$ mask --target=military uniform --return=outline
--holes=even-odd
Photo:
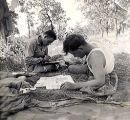
[[[35,73],[44,72],[49,72],[55,70],[55,66],[53,65],[45,65],[46,60],[44,60],[45,57],[48,56],[48,47],[43,45],[39,43],[37,39],[33,40],[32,40],[28,48],[27,55],[25,62],[26,63],[27,71],[32,72],[37,72]],[[42,60],[41,60],[42,58],[44,59]]]

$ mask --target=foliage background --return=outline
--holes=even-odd
[[[8,0],[11,2],[8,5],[11,12],[13,23],[13,32],[8,38],[7,45],[4,38],[0,34],[0,70],[5,70],[14,71],[25,70],[25,66],[24,61],[26,54],[27,47],[30,41],[35,38],[40,34],[49,29],[54,29],[58,36],[58,38],[49,48],[49,53],[51,56],[57,54],[62,54],[62,43],[66,36],[72,33],[76,33],[81,34],[85,37],[85,39],[91,42],[94,41],[100,41],[104,45],[112,49],[114,53],[119,53],[123,52],[128,53],[130,52],[129,42],[130,36],[129,38],[130,30],[130,24],[129,20],[130,16],[129,10],[130,8],[129,1],[127,0],[72,0],[77,5],[76,7],[77,17],[80,11],[81,18],[76,18],[80,20],[74,24],[71,17],[67,15],[67,11],[63,8],[63,3],[58,0]],[[21,30],[18,23],[21,19],[21,24],[26,22],[26,26],[23,26],[22,31],[26,31],[26,34],[24,35],[21,34]],[[22,19],[22,15],[26,16]],[[71,9],[67,10],[71,12]]]

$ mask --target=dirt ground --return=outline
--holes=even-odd
[[[48,111],[50,112],[41,111],[37,109],[32,108],[27,110],[21,111],[15,114],[16,115],[9,116],[7,120],[130,120],[130,85],[130,80],[127,84],[128,96],[128,105],[124,106],[108,104],[102,104],[88,103],[84,103],[77,105],[66,107],[62,107],[57,109],[52,112]]]
[[[96,104],[91,103],[87,104],[84,104],[72,106],[68,107],[60,108],[55,112],[54,113],[50,113],[38,111],[32,110],[24,111],[20,112],[14,116],[11,116],[7,119],[10,120],[130,120],[130,106],[121,107],[119,106],[112,105]]]
[[[122,56],[121,56],[117,58],[118,61],[124,65],[125,63],[127,67],[128,65],[127,73],[125,76],[125,80],[127,79],[126,85],[125,83],[128,93],[128,103],[127,105],[122,107],[123,106],[118,105],[106,104],[101,104],[89,103],[85,103],[77,105],[67,107],[63,107],[59,108],[56,110],[52,112],[48,112],[37,110],[39,109],[34,109],[32,108],[27,110],[21,111],[14,115],[10,116],[9,116],[7,120],[130,120],[130,56],[126,58],[122,61]]]
[[[100,104],[89,103],[85,103],[83,104],[66,107],[60,108],[53,112],[44,112],[37,110],[33,109],[22,111],[14,115],[9,117],[8,120],[130,120],[130,101],[129,104],[129,105],[123,107],[118,105]],[[127,85],[128,95],[128,100],[129,102],[130,100],[130,80]]]

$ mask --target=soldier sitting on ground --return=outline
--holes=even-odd
[[[49,72],[57,70],[57,66],[50,64],[45,64],[45,63],[50,61],[51,57],[48,54],[48,45],[49,45],[54,41],[56,40],[56,35],[54,31],[53,30],[49,30],[47,31],[42,35],[41,35],[36,39],[32,40],[29,46],[28,50],[28,54],[25,61],[26,63],[27,71],[30,72],[40,73],[45,72],[43,73],[48,72]]]
[[[70,83],[68,82],[61,85],[61,89],[78,89],[82,91],[86,91],[89,93],[91,93],[96,90],[103,86],[105,83],[105,75],[106,75],[112,72],[114,68],[114,55],[104,47],[100,47],[99,44],[93,43],[95,44],[91,44],[84,40],[83,36],[75,34],[74,34],[67,36],[63,44],[63,49],[66,54],[70,53],[75,57],[86,58],[85,60],[85,64],[81,65],[70,65],[68,69],[69,69],[70,72],[78,74],[78,70],[80,74],[82,72],[87,74],[87,70],[88,70],[92,73],[94,77],[93,80],[85,81],[87,82]]]

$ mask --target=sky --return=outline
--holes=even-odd
[[[78,4],[76,4],[75,0],[57,0],[59,3],[60,1],[63,8],[66,12],[67,17],[70,17],[71,19],[68,23],[70,27],[71,27],[75,26],[76,23],[81,21],[81,20],[83,17],[81,13],[78,9]]]

